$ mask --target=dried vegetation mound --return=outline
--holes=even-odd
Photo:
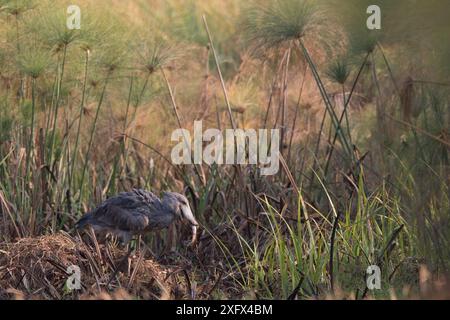
[[[171,275],[171,270],[160,265],[152,260],[145,257],[145,253],[141,252],[133,254],[127,258],[127,251],[111,245],[100,245],[90,246],[79,239],[73,237],[68,234],[61,232],[57,234],[42,236],[34,238],[23,238],[14,243],[0,245],[0,299],[132,299],[136,298],[147,299],[170,299],[180,292],[177,282]],[[76,290],[76,273],[79,269],[80,288]]]

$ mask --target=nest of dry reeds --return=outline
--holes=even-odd
[[[132,299],[136,298],[147,299],[164,299],[177,298],[181,285],[175,278],[170,276],[172,271],[145,257],[145,250],[128,255],[127,251],[110,244],[98,244],[91,246],[79,239],[73,237],[66,233],[61,232],[57,234],[42,236],[34,238],[23,238],[14,243],[2,245],[0,249],[0,299]],[[72,265],[80,270],[79,289],[74,289],[68,282],[75,283],[70,278],[74,274]]]

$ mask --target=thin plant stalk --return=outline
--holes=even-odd
[[[34,136],[35,116],[35,93],[36,79],[32,77],[31,81],[32,91],[32,108],[31,112],[30,131],[30,135],[28,143],[27,151],[26,164],[26,177],[28,178],[31,162],[31,155],[34,144]]]
[[[134,106],[134,110],[132,118],[131,122],[132,120],[133,122],[136,118],[137,113],[137,109],[143,97],[149,81],[151,73],[149,71],[147,74],[142,88],[137,101],[136,102]],[[125,121],[125,126],[127,126],[127,124]],[[128,97],[131,98],[131,97],[132,96]],[[131,92],[130,93],[131,95]]]
[[[134,77],[133,75],[130,79],[129,95],[128,95],[126,111],[124,122],[123,132],[125,133],[126,130],[128,126],[128,121],[129,111],[131,103],[132,92],[134,83]]]
[[[290,161],[291,150],[292,146],[293,139],[296,123],[298,112],[299,107],[300,109],[300,102],[302,97],[303,91],[306,76],[307,68],[308,70],[308,65],[305,65],[305,69],[304,70],[298,98],[295,111],[294,118],[292,126],[290,138],[289,143],[289,147],[288,151],[287,160]]]
[[[325,122],[327,114],[326,108],[323,112],[323,114],[319,131],[313,155],[314,159],[313,160],[313,165],[312,170],[309,181],[310,181],[309,190],[310,193],[311,191],[313,186],[314,180],[314,176],[315,172],[316,164],[318,157],[319,150],[321,138],[325,124]]]
[[[378,47],[383,58],[385,64],[387,68],[393,84],[397,94],[400,96],[400,90],[399,90],[397,82],[395,78],[391,67],[388,60],[380,43],[378,41],[377,43],[377,47]]]
[[[48,136],[52,120],[52,114],[53,102],[55,98],[56,90],[58,79],[58,73],[56,73],[54,79],[52,86],[52,90],[51,103],[49,107],[49,109],[47,113],[46,125],[45,132],[44,141],[47,141]]]
[[[352,141],[350,127],[348,113],[348,108],[346,108],[346,97],[345,88],[345,84],[342,84],[342,91],[343,107],[345,115],[346,127],[349,141],[352,146]]]
[[[127,137],[126,132],[130,107],[134,82],[134,76],[130,76],[130,83],[126,110],[124,122],[123,131],[120,144],[120,148],[121,150],[123,163],[120,169],[119,175],[117,176],[121,177],[126,167],[128,154],[127,149]],[[117,167],[120,159],[120,155],[116,155],[115,158],[112,171],[113,173],[117,172]],[[110,190],[112,184],[114,179],[110,179],[110,182],[108,186],[108,190]]]
[[[111,77],[112,72],[113,71],[109,70],[106,77],[105,81],[96,110],[96,112],[90,135],[88,146],[86,153],[85,159],[81,175],[80,184],[79,191],[80,189],[79,197],[80,201],[82,197],[82,193],[84,185],[84,181],[85,175],[87,168],[88,163],[90,159],[90,154],[93,142],[93,138],[95,134],[96,128],[101,107],[103,103],[104,98],[107,86]]]
[[[330,284],[332,293],[334,294],[335,290],[334,283],[334,258],[335,238],[337,229],[339,224],[339,220],[340,214],[338,213],[335,217],[335,218],[332,229],[330,240],[330,251],[329,266]]]
[[[137,110],[143,97],[145,92],[148,85],[151,74],[151,72],[148,72],[141,90],[137,100],[134,105],[134,109],[132,117],[131,123],[135,121],[137,114]],[[130,83],[130,89],[127,103],[127,107],[124,125],[124,131],[125,133],[127,126],[128,128],[128,121],[129,107],[131,103],[132,92],[133,84],[134,86],[134,81]],[[128,145],[125,144],[123,150],[124,161],[126,165],[128,158]],[[123,169],[126,167],[124,166],[121,173],[122,175]],[[132,135],[132,133],[129,134]]]
[[[121,146],[122,146],[123,158],[124,159],[126,160],[127,155],[126,140],[126,132],[128,125],[129,109],[130,109],[132,94],[134,83],[134,77],[133,75],[130,79],[130,84],[126,110],[124,122],[123,131],[123,138]],[[126,161],[125,162],[126,165]]]
[[[356,88],[356,86],[358,82],[370,55],[370,52],[366,54],[365,58],[362,63],[356,77],[354,81],[348,97],[346,98],[346,102],[344,106],[344,109],[341,114],[339,119],[339,123],[342,123],[343,119],[345,115],[353,94]],[[325,176],[328,172],[330,161],[334,150],[334,146],[338,136],[336,132],[335,135],[331,144],[331,148],[329,153],[327,157],[326,164],[324,170],[324,171]]]
[[[73,177],[76,160],[76,156],[78,148],[80,138],[81,130],[82,119],[84,111],[84,107],[86,94],[87,80],[88,73],[89,57],[89,52],[87,49],[85,52],[84,76],[83,83],[82,95],[80,105],[78,124],[75,143],[72,158],[72,162],[69,180],[69,184],[73,181]]]
[[[225,84],[222,74],[217,54],[214,45],[210,31],[207,22],[206,17],[204,14],[202,17],[203,21],[208,37],[211,49],[213,53],[214,58],[217,69],[219,75],[220,81],[224,96],[227,107],[227,109],[232,127],[234,130],[237,128],[232,114],[231,106]]]
[[[180,116],[178,112],[178,108],[175,99],[172,88],[165,73],[163,69],[161,67],[161,72],[163,76],[166,86],[170,96],[172,105],[177,121],[178,125],[180,129],[183,129],[183,128]],[[197,168],[197,167],[194,162],[195,161],[192,161],[194,170],[196,173],[201,182],[204,184],[206,183],[205,177],[201,175]],[[188,140],[184,133],[184,129],[183,131],[183,137],[186,144],[189,145]],[[191,153],[191,157],[192,159],[192,155]]]
[[[15,14],[15,20],[16,38],[16,42],[17,54],[19,55],[21,52],[20,41],[19,22],[19,14]],[[22,75],[22,72],[19,73],[20,79],[20,99],[21,101],[24,97],[24,83]]]
[[[376,71],[375,61],[375,57],[372,51],[371,58],[372,62],[371,66],[372,76],[374,82],[377,90],[377,97],[376,101],[377,111],[377,116],[379,133],[382,134],[384,133],[384,108],[382,105],[381,98],[381,90]]]
[[[51,139],[50,156],[50,164],[51,166],[54,159],[54,151],[56,136],[56,128],[58,113],[60,99],[61,93],[62,84],[64,73],[65,64],[67,55],[67,45],[64,45],[63,52],[63,56],[61,64],[61,70],[57,86],[56,99],[54,105],[54,117],[53,122]]]
[[[276,83],[280,72],[286,58],[288,52],[286,50],[281,61],[280,62],[277,72],[272,82],[269,98],[268,104],[266,108],[266,111],[264,119],[263,128],[266,128],[269,114],[271,107],[273,99],[273,95],[274,89]]]
[[[299,45],[310,67],[317,85],[321,94],[323,100],[325,104],[328,114],[329,112],[332,123],[341,142],[346,151],[347,155],[351,156],[352,155],[350,146],[346,138],[341,129],[341,125],[338,120],[337,116],[329,100],[329,98],[322,81],[318,73],[314,63],[307,49],[300,39]]]
[[[291,53],[291,47],[288,48],[285,67],[284,73],[283,88],[283,97],[281,109],[281,143],[280,141],[281,147],[281,152],[280,150],[281,154],[284,148],[284,144],[286,128],[286,114],[287,114],[286,110],[287,100],[288,78],[289,65],[290,61]]]

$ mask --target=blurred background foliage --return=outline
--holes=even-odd
[[[219,292],[212,290],[202,297],[259,297],[263,298],[322,297],[335,292],[334,284],[361,298],[365,264],[382,263],[386,271],[383,279],[399,293],[418,288],[417,275],[421,263],[438,275],[447,274],[450,260],[449,142],[450,6],[447,0],[316,0],[268,0],[243,2],[236,0],[81,0],[81,30],[66,29],[66,9],[73,1],[0,0],[0,239],[5,242],[70,229],[84,212],[110,195],[135,187],[186,192],[202,226],[201,244],[195,254],[173,239],[185,239],[190,231],[181,226],[150,238],[147,243],[156,253],[175,247],[181,255],[161,258],[160,263],[188,264],[190,276],[200,282],[218,281]],[[204,127],[230,128],[230,113],[239,128],[280,128],[283,132],[282,154],[287,162],[275,177],[261,177],[253,166],[173,166],[170,162],[171,132],[179,126],[192,130],[194,120],[204,120]],[[366,26],[368,5],[379,4],[382,13],[381,30],[369,31]],[[374,296],[388,297],[389,286]],[[211,34],[205,30],[204,15]]]

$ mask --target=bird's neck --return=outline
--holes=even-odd
[[[174,208],[173,208],[165,202],[161,202],[161,204],[151,215],[150,222],[153,228],[165,228],[167,227],[174,222],[176,218],[176,214]]]
[[[164,199],[163,200],[161,203],[162,210],[165,214],[170,215],[175,219],[176,217],[176,211],[177,209],[175,205],[171,202]]]

